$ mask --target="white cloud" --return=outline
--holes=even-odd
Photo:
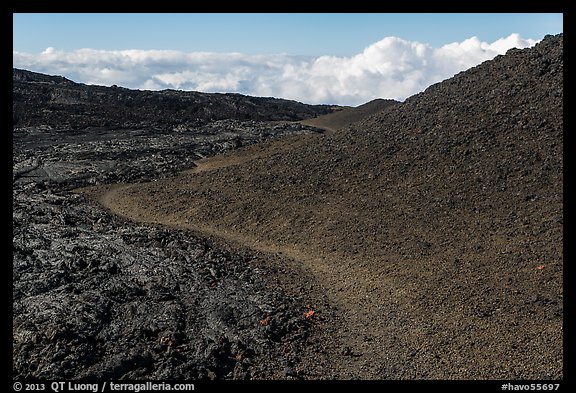
[[[81,49],[67,52],[50,47],[38,54],[13,51],[13,66],[39,72],[64,76],[77,82],[106,85],[115,84],[131,88],[157,90],[169,88],[210,92],[234,92],[258,96],[272,96],[293,99],[308,103],[332,103],[346,105],[358,105],[376,98],[390,98],[402,100],[425,89],[432,84],[448,78],[459,72],[504,53],[511,48],[524,48],[534,45],[537,41],[523,38],[515,33],[491,43],[483,42],[476,37],[435,48],[427,44],[394,37],[387,37],[365,48],[361,53],[348,57],[325,56],[315,57],[306,57],[283,54],[259,55],[246,55],[239,53],[184,52],[169,50],[131,50],[113,51],[90,49]]]

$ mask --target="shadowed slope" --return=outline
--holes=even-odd
[[[563,198],[562,194],[563,92],[563,41],[561,36],[549,37],[532,49],[515,50],[458,75],[333,135],[303,136],[300,142],[275,141],[275,152],[264,154],[270,143],[220,157],[215,170],[184,174],[175,179],[131,186],[117,191],[107,204],[116,212],[138,220],[195,228],[262,250],[283,252],[303,262],[309,272],[322,281],[331,299],[342,311],[347,327],[335,338],[364,356],[337,360],[331,365],[342,377],[387,378],[545,379],[562,377],[562,290]],[[234,154],[253,155],[254,159],[238,162]],[[222,165],[228,159],[237,165]]]

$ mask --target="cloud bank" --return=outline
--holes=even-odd
[[[358,105],[376,98],[389,98],[401,100],[422,91],[429,86],[506,52],[510,48],[526,48],[534,45],[538,41],[522,38],[516,33],[491,43],[483,42],[476,37],[435,48],[425,43],[409,41],[396,37],[387,37],[365,48],[362,52],[350,57],[323,56],[317,57],[307,57],[282,54],[260,55],[249,55],[238,53],[185,52],[169,50],[110,50],[82,49],[71,51],[62,51],[50,47],[38,54],[13,51],[13,66],[47,74],[61,75],[77,82],[110,86],[114,84],[130,88],[154,90],[169,89],[193,90],[207,92],[233,92],[256,96],[271,96],[292,99],[307,103],[322,103],[346,105]]]

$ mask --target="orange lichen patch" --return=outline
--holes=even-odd
[[[544,265],[540,265],[536,267],[536,269],[541,271],[544,270],[545,266]]]

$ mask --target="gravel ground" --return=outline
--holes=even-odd
[[[118,213],[136,220],[196,229],[265,252],[281,253],[299,262],[306,273],[316,278],[343,320],[339,328],[331,337],[342,345],[341,356],[337,356],[338,347],[327,349],[327,371],[341,378],[390,379],[563,379],[563,36],[548,36],[534,48],[511,51],[462,73],[350,127],[328,135],[309,135],[256,145],[219,156],[211,170],[184,173],[175,178],[124,187],[107,200],[107,206]]]

